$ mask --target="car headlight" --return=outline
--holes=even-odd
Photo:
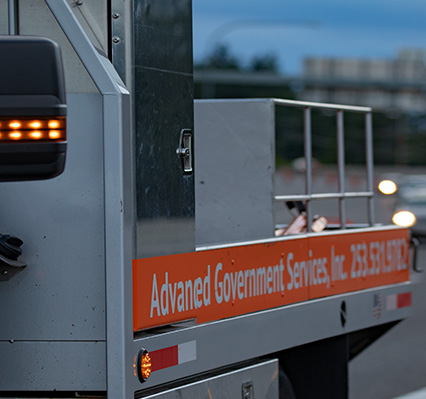
[[[394,194],[397,190],[397,186],[396,183],[390,180],[384,180],[379,183],[378,188],[381,193],[388,195]]]
[[[416,218],[414,214],[412,212],[408,211],[400,211],[394,214],[392,219],[393,223],[399,226],[404,227],[409,227],[413,226],[416,222]]]

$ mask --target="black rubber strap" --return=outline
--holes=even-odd
[[[23,241],[17,237],[9,235],[4,235],[0,234],[0,254],[7,258],[11,260],[16,260],[23,253],[21,248]]]

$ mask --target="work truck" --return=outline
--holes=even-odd
[[[191,0],[9,0],[0,2],[0,178],[1,182],[0,243],[1,306],[0,347],[0,397],[63,398],[85,397],[132,398],[346,398],[348,394],[348,361],[396,324],[410,315],[413,300],[410,278],[415,253],[408,229],[375,223],[371,108],[276,99],[218,100],[193,100],[192,21]],[[279,191],[276,182],[277,109],[294,109],[300,116],[304,143],[303,192]],[[336,119],[337,189],[331,192],[317,191],[313,182],[312,113],[320,110]],[[365,139],[365,189],[348,192],[345,177],[345,114],[358,114],[364,121],[359,133]],[[333,220],[316,212],[321,201],[334,201],[339,216]],[[352,199],[361,201],[366,217],[359,221],[346,216]],[[289,208],[290,221],[280,219],[282,210]]]

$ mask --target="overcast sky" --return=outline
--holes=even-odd
[[[248,61],[254,54],[277,54],[282,72],[295,75],[300,72],[304,57],[310,56],[393,59],[401,48],[417,48],[426,49],[426,0],[292,0],[193,0],[194,30],[194,59],[199,60],[211,51],[213,47],[219,43],[227,44],[232,52],[244,61]]]

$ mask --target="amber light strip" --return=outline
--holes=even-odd
[[[30,118],[26,117],[18,118],[4,118],[0,118],[0,142],[33,141],[62,141],[66,140],[66,121],[65,117],[52,118],[50,117]]]
[[[26,131],[0,131],[0,142],[9,141],[50,141],[54,140],[64,141],[66,138],[66,134],[65,130],[48,130]]]
[[[16,118],[6,118],[2,117],[4,118],[0,118],[0,130],[28,130],[51,129],[65,129],[66,125],[66,119],[63,117],[52,118],[50,117],[30,118],[26,117]]]

